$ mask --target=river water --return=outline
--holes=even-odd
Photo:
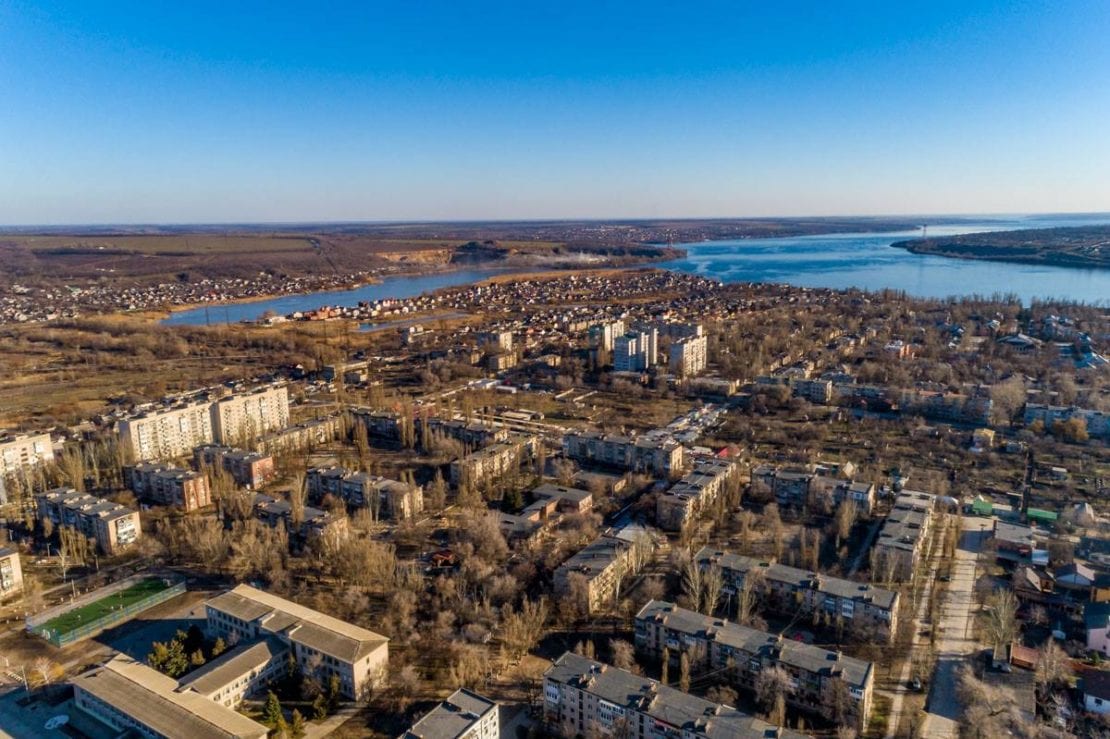
[[[727,282],[778,282],[808,287],[883,289],[901,290],[913,296],[940,298],[977,295],[1014,294],[1027,304],[1034,299],[1060,298],[1091,303],[1110,303],[1110,269],[1084,269],[958,259],[914,254],[890,244],[921,236],[920,232],[839,234],[781,238],[747,239],[678,244],[688,252],[685,258],[658,265]],[[974,232],[1087,225],[1110,222],[1110,215],[1042,218],[1011,218],[928,227],[928,236],[943,236]]]
[[[938,298],[1013,294],[1027,304],[1034,299],[1062,298],[1075,301],[1110,304],[1110,269],[1083,269],[957,259],[911,253],[890,244],[920,236],[920,231],[881,234],[867,233],[701,242],[677,245],[687,250],[687,257],[654,266],[692,273],[726,282],[778,282],[801,286],[900,290],[914,296]],[[176,312],[163,322],[170,325],[196,325],[257,319],[270,310],[279,315],[312,310],[325,305],[353,306],[362,301],[411,297],[430,291],[477,282],[505,271],[469,269],[428,275],[387,278],[380,283],[354,289],[291,295],[253,302],[211,306]],[[1110,215],[1081,216],[985,218],[977,222],[929,226],[930,237],[976,232],[1110,223]]]

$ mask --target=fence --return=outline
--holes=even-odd
[[[179,579],[174,583],[171,578],[154,578],[150,576],[135,576],[98,590],[70,603],[61,605],[26,619],[27,632],[40,636],[56,646],[61,647],[89,637],[127,620],[186,591],[185,580]],[[152,579],[162,579],[170,583],[167,587],[129,605],[109,611],[102,616],[63,632],[50,629],[46,625],[61,615],[106,599],[123,590]]]

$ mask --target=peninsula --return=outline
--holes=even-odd
[[[1089,268],[1110,268],[1110,225],[1089,226],[976,233],[901,241],[891,245],[918,254],[929,254],[957,258]]]

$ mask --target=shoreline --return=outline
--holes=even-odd
[[[1074,269],[1089,271],[1110,270],[1110,263],[1068,259],[1065,255],[1059,255],[1054,258],[1025,257],[1018,255],[995,256],[970,253],[953,252],[940,249],[923,248],[911,241],[893,242],[890,247],[902,249],[912,254],[924,256],[931,256],[969,261],[991,262]]]

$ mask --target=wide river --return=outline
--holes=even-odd
[[[688,257],[654,266],[697,274],[725,282],[778,282],[807,287],[894,289],[916,296],[942,298],[978,295],[1014,294],[1027,304],[1034,299],[1062,298],[1075,301],[1110,304],[1110,269],[1096,270],[968,260],[916,254],[889,245],[919,236],[919,231],[895,233],[867,233],[702,242],[678,245],[686,249]],[[428,291],[477,282],[503,271],[470,269],[430,275],[388,278],[379,283],[353,289],[288,295],[259,301],[204,307],[176,312],[163,322],[172,325],[196,325],[257,319],[269,310],[280,315],[316,309],[324,305],[355,306],[361,301],[412,297]],[[975,232],[1110,223],[1110,215],[1066,217],[986,218],[979,222],[929,226],[928,235],[936,236]]]

